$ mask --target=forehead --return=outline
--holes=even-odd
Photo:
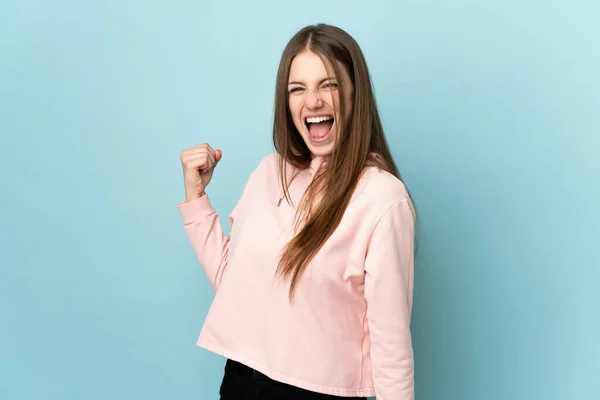
[[[328,69],[321,58],[317,54],[306,51],[297,55],[293,60],[290,67],[289,81],[299,81],[312,82],[321,80],[328,76],[334,76],[334,71],[330,68]]]

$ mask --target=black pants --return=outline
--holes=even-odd
[[[224,376],[220,389],[220,400],[341,400],[346,399],[365,400],[365,398],[356,398],[341,397],[317,393],[273,380],[261,373],[238,362],[231,360],[227,360]]]

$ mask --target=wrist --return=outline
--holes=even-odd
[[[198,199],[206,195],[205,191],[203,190],[199,192],[194,192],[187,194],[186,195],[186,202],[190,202]]]

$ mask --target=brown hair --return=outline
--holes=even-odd
[[[340,28],[324,24],[306,26],[296,33],[289,41],[282,54],[276,81],[273,138],[275,148],[279,156],[279,175],[286,199],[290,202],[286,172],[286,162],[299,169],[308,168],[312,158],[311,152],[294,125],[289,108],[288,97],[288,82],[290,67],[295,56],[305,51],[309,51],[320,56],[327,68],[332,69],[336,77],[341,78],[340,64],[347,71],[354,89],[352,112],[348,121],[336,119],[336,147],[322,170],[318,172],[305,193],[301,206],[297,211],[296,232],[303,220],[303,226],[283,249],[277,271],[285,279],[290,279],[290,300],[292,300],[295,287],[312,259],[338,226],[360,178],[367,165],[375,165],[402,180],[387,144],[378,112],[366,61],[359,46],[351,36]],[[340,110],[338,115],[345,116],[345,109],[350,105],[344,104],[344,82],[338,78]],[[318,194],[321,201],[314,202]]]

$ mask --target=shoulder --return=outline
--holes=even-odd
[[[364,195],[377,199],[388,199],[388,202],[395,203],[409,197],[409,193],[404,183],[398,178],[392,174],[384,170],[378,168],[374,166],[366,167],[363,177],[364,181]]]
[[[269,186],[274,183],[273,175],[276,171],[278,161],[278,157],[277,153],[271,153],[261,157],[253,166],[249,175],[247,176],[242,195],[243,198],[252,197],[257,193],[266,191]]]
[[[279,155],[275,152],[266,155],[261,158],[252,172],[251,177],[258,177],[265,176],[269,175],[277,169],[279,160]]]
[[[264,156],[261,160],[259,165],[267,164],[272,165],[277,165],[278,162],[280,158],[279,154],[277,152],[273,152]]]
[[[365,169],[360,187],[359,196],[373,208],[380,217],[383,214],[389,209],[395,205],[402,202],[410,203],[410,196],[407,188],[401,180],[392,174],[375,166],[370,166]]]
[[[272,170],[278,168],[281,157],[277,152],[273,152],[263,156],[263,157],[260,161],[258,166],[257,169]]]

